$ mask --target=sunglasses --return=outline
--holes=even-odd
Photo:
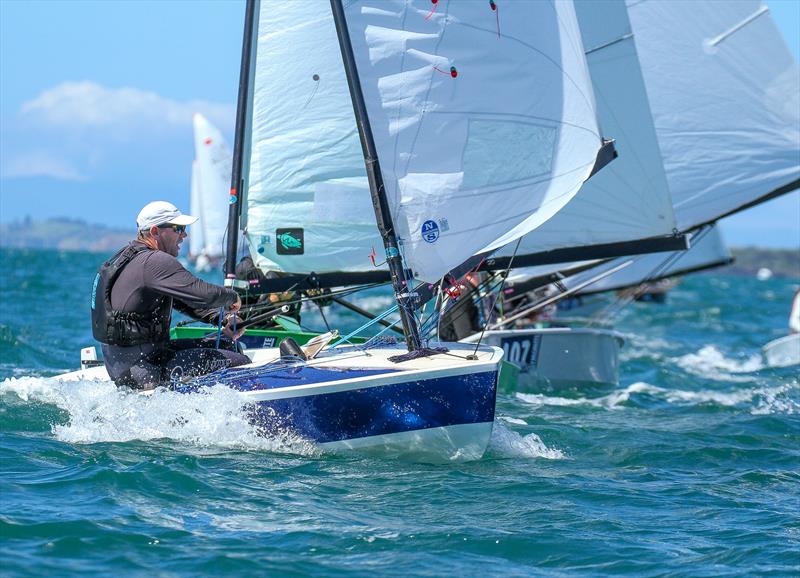
[[[179,234],[186,232],[187,226],[185,225],[168,224],[164,224],[157,227],[161,229],[166,229],[171,228],[175,232]]]

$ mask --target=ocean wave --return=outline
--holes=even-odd
[[[690,353],[670,360],[689,373],[705,378],[724,381],[739,382],[753,381],[754,377],[750,376],[736,375],[757,372],[765,367],[761,353],[753,354],[746,359],[732,359],[727,357],[713,345],[706,345],[695,353]]]
[[[694,391],[659,387],[645,382],[638,382],[602,397],[590,398],[582,397],[576,398],[554,397],[541,394],[516,393],[516,397],[522,401],[536,406],[582,406],[609,409],[620,409],[636,394],[646,394],[675,405],[713,405],[730,408],[739,407],[745,408],[749,405],[751,413],[758,415],[776,413],[793,414],[800,413],[800,402],[796,395],[800,388],[797,382],[773,387],[759,387],[736,389],[730,391],[700,390]]]
[[[489,451],[493,454],[505,457],[542,458],[555,460],[564,459],[565,455],[561,450],[550,448],[534,433],[523,435],[513,431],[499,421],[495,421],[489,446]]]
[[[219,447],[229,449],[257,450],[306,455],[316,455],[321,452],[315,444],[289,433],[273,437],[263,437],[257,428],[248,421],[249,405],[243,396],[228,387],[217,386],[192,394],[178,393],[159,388],[150,394],[140,394],[117,388],[111,381],[89,380],[64,382],[54,378],[21,377],[7,379],[0,384],[0,396],[15,395],[19,400],[53,405],[68,413],[68,422],[52,424],[52,432],[57,439],[70,443],[125,442],[135,440],[169,439],[198,446]]]

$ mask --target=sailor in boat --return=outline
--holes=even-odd
[[[182,214],[172,203],[157,201],[144,206],[137,218],[138,236],[100,267],[92,287],[91,314],[94,338],[101,342],[107,371],[117,385],[145,389],[208,373],[217,369],[249,363],[249,358],[235,350],[235,341],[239,336],[234,331],[241,300],[233,290],[210,284],[194,276],[181,265],[177,258],[181,244],[187,236],[186,228],[198,218]],[[224,330],[227,339],[185,339],[170,341],[169,334],[173,307],[192,318],[217,325],[222,314],[227,320]]]
[[[445,279],[449,284],[447,291],[453,302],[443,314],[439,324],[438,336],[441,341],[455,342],[470,336],[480,331],[486,323],[486,319],[490,314],[490,304],[480,296],[481,278],[480,273],[467,273],[461,282],[452,279]]]

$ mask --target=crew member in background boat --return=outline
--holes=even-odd
[[[249,363],[249,358],[236,351],[233,327],[238,320],[236,313],[241,306],[241,300],[233,290],[210,284],[194,276],[181,265],[177,258],[182,241],[187,237],[186,228],[198,218],[182,214],[172,203],[157,201],[144,206],[137,218],[138,237],[101,266],[95,279],[92,291],[91,314],[94,338],[101,342],[107,371],[118,386],[147,389],[187,377],[199,376],[220,368]],[[186,339],[170,341],[169,334],[173,307],[190,317],[213,324],[218,324],[220,311],[228,311],[225,333],[229,339]]]
[[[527,326],[532,325],[538,328],[553,327],[560,326],[553,321],[557,314],[558,308],[557,301],[546,305],[535,310],[521,320],[519,326]],[[542,302],[556,295],[558,291],[554,285],[550,284],[527,292],[525,298],[518,307],[525,307],[529,305]]]

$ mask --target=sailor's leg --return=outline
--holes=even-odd
[[[152,389],[164,381],[163,371],[157,360],[158,355],[152,347],[143,347],[137,346],[125,347],[109,346],[104,344],[102,347],[106,368],[111,378],[118,387],[130,387],[134,389]]]
[[[250,359],[246,356],[237,352],[224,349],[215,349],[202,347],[187,349],[181,349],[175,352],[174,356],[165,364],[164,368],[170,381],[179,380],[189,377],[197,377],[223,368],[236,366],[250,363]]]

